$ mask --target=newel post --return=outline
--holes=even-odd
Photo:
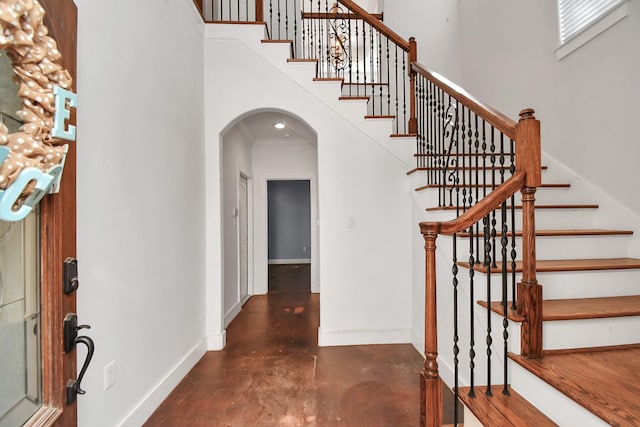
[[[421,231],[425,239],[426,269],[425,310],[425,354],[426,358],[421,376],[421,427],[440,427],[442,423],[442,387],[439,375],[437,359],[438,355],[436,281],[436,240],[439,230],[439,223],[421,223]]]
[[[523,270],[522,279],[517,288],[517,307],[518,313],[524,316],[525,320],[522,325],[521,332],[521,354],[526,357],[533,358],[542,358],[542,311],[543,307],[542,286],[537,282],[536,273],[535,207],[535,198],[536,188],[541,185],[541,157],[540,134],[540,122],[535,118],[533,109],[526,109],[520,112],[520,119],[516,127],[516,169],[526,171],[525,187],[521,190],[522,195],[523,215],[522,263]]]
[[[255,0],[255,10],[256,22],[260,22],[264,21],[264,15],[263,0]]]
[[[415,90],[416,86],[416,73],[413,69],[412,64],[417,62],[417,44],[414,37],[409,38],[409,69],[410,91],[410,115],[408,125],[408,134],[417,134],[417,126],[416,103],[416,94]]]

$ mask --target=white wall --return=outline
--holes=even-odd
[[[221,294],[221,277],[215,260],[220,257],[220,160],[219,149],[221,133],[228,124],[247,112],[265,109],[276,109],[293,112],[318,133],[318,196],[320,223],[319,242],[321,292],[320,343],[326,345],[383,342],[408,342],[410,338],[410,281],[411,273],[410,250],[410,235],[406,226],[410,220],[410,198],[407,190],[406,165],[361,130],[298,84],[293,82],[281,71],[242,42],[228,39],[205,39],[205,87],[207,187],[207,260],[207,283],[209,307],[207,329],[211,349],[223,336],[221,307],[214,302]],[[347,228],[350,216],[356,219],[356,228]],[[218,58],[234,58],[226,61],[224,67],[217,66]],[[312,72],[304,81],[311,84]],[[286,64],[284,55],[279,61]]]
[[[140,426],[204,352],[204,196],[202,25],[190,0],[154,0],[97,2],[92,0],[77,0],[79,15],[78,53],[78,153],[77,234],[80,280],[78,295],[79,321],[93,326],[87,333],[96,341],[96,353],[82,385],[88,394],[78,397],[79,425],[87,427]],[[117,384],[104,391],[103,372],[104,366],[115,359]],[[84,360],[84,349],[79,349],[79,364]]]
[[[311,292],[320,292],[319,273],[319,262],[318,227],[316,226],[318,218],[318,155],[315,141],[310,141],[286,139],[262,139],[255,142],[253,149],[254,197],[254,293],[259,294],[266,294],[268,290],[268,233],[267,222],[268,218],[267,187],[267,181],[274,179],[310,179],[311,213],[311,239],[312,243],[311,254]]]
[[[637,118],[637,100],[640,96],[640,81],[637,71],[640,67],[640,0],[631,0],[629,16],[562,60],[557,60],[554,51],[558,44],[556,1],[539,2],[490,0],[486,1],[460,0],[464,75],[463,86],[513,118],[523,107],[534,107],[542,124],[542,145],[545,152],[619,201],[637,215],[640,215],[640,198],[636,196],[637,166],[640,162],[640,122]]]
[[[224,304],[225,326],[235,317],[241,308],[238,272],[239,274],[238,217],[233,215],[233,208],[239,208],[238,193],[239,189],[240,173],[248,178],[252,178],[251,142],[237,127],[233,127],[224,135],[222,151],[223,155],[223,165],[222,169],[223,201],[222,217],[223,223],[223,265],[224,287],[223,298]]]
[[[394,31],[407,40],[412,36],[416,38],[418,50],[418,62],[428,68],[446,76],[454,82],[459,83],[462,76],[461,73],[459,5],[459,1],[445,0],[386,0],[384,4],[384,23]]]

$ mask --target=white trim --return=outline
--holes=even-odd
[[[267,264],[311,264],[311,259],[269,259]]]
[[[125,427],[136,427],[142,425],[154,412],[178,384],[204,355],[206,351],[205,339],[202,339],[175,365],[139,403],[118,425]]]
[[[287,180],[308,180],[310,184],[311,224],[311,293],[320,293],[321,289],[320,283],[319,256],[319,221],[318,192],[317,184],[318,180],[317,173],[280,173],[276,172],[272,173],[267,172],[254,176],[255,182],[259,182],[265,186],[264,199],[263,201],[266,213],[262,219],[264,230],[268,230],[268,193],[266,189],[268,181]],[[257,275],[260,279],[258,283],[264,283],[264,288],[254,289],[254,294],[266,294],[268,290],[268,267],[269,261],[268,259],[264,269],[259,270],[254,266],[256,274],[252,277],[255,285]],[[268,254],[268,232],[263,247],[264,254]],[[254,219],[254,221],[259,221],[259,219]],[[256,259],[254,256],[254,264]]]
[[[318,346],[322,347],[329,346],[361,345],[378,344],[404,344],[411,343],[411,329],[405,329],[371,330],[354,330],[332,331],[323,331],[319,326],[318,331]]]
[[[229,324],[241,311],[243,303],[241,301],[237,301],[232,308],[225,313],[224,322],[224,327],[226,328]]]
[[[629,5],[629,0],[627,0],[612,9],[605,15],[587,26],[557,48],[556,47],[555,53],[558,60],[562,59],[614,25],[623,19],[628,15]]]
[[[226,330],[223,330],[221,334],[207,335],[206,340],[206,345],[207,351],[218,351],[224,349],[226,342]]]

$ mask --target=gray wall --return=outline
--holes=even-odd
[[[299,259],[311,259],[310,185],[308,180],[268,181],[268,260]]]

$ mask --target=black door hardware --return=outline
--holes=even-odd
[[[63,277],[63,290],[66,295],[68,295],[74,292],[78,289],[79,285],[78,274],[78,260],[70,257],[64,260]]]
[[[66,386],[67,405],[72,404],[76,399],[78,394],[82,395],[86,393],[81,387],[81,382],[92,359],[95,348],[93,340],[87,336],[78,336],[79,329],[90,329],[89,325],[78,325],[77,315],[74,313],[70,313],[65,317],[64,324],[64,349],[65,353],[71,352],[77,344],[83,344],[87,346],[87,355],[80,371],[77,380],[68,379]]]

